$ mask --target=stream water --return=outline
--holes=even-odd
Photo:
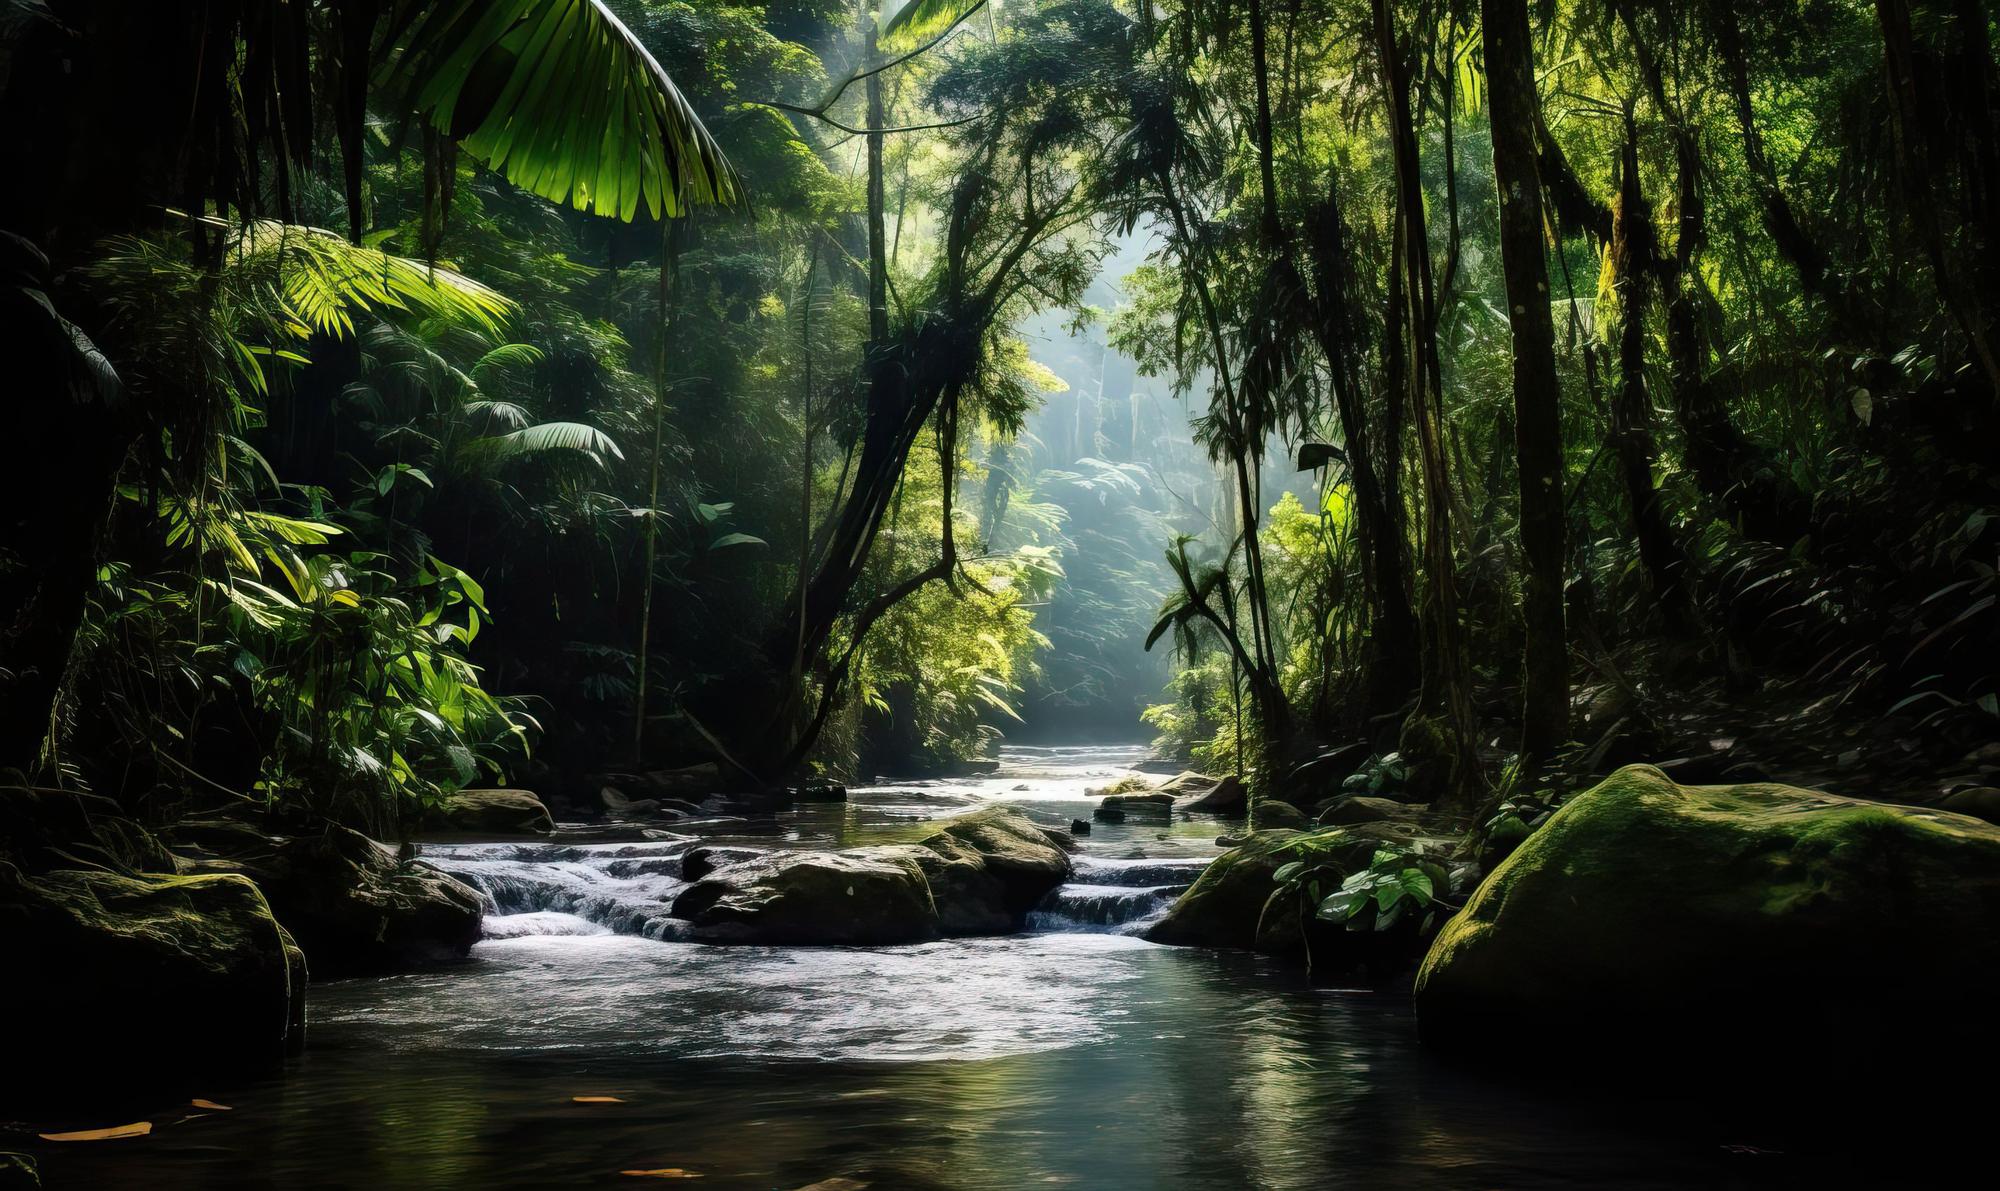
[[[469,962],[422,973],[314,986],[310,1047],[282,1077],[203,1093],[234,1109],[158,1126],[149,1138],[40,1149],[47,1187],[532,1187],[651,1184],[624,1171],[677,1171],[716,1189],[877,1188],[1191,1188],[1716,1186],[1805,1179],[1801,1162],[1672,1105],[1530,1091],[1453,1068],[1418,1048],[1406,995],[1305,987],[1295,973],[1252,955],[1157,947],[1134,936],[1217,852],[1218,821],[1097,825],[1078,854],[1076,880],[1049,899],[1020,936],[876,949],[717,948],[677,941],[668,910],[688,840],[566,828],[553,842],[432,845],[425,858],[481,887],[495,905]],[[1128,773],[1143,749],[1008,749],[992,776],[854,789],[847,804],[809,805],[773,818],[674,827],[718,845],[843,846],[874,841],[983,801],[1018,800],[1051,825],[1090,815],[1086,790]]]

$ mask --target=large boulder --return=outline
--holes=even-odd
[[[303,1034],[306,977],[304,958],[277,921],[256,885],[242,875],[126,875],[97,870],[66,870],[27,875],[10,863],[0,861],[0,928],[13,960],[10,977],[0,981],[0,1020],[9,1024],[0,1102],[31,1097],[39,1109],[69,1097],[101,1097],[213,1075],[254,1071],[274,1066]]]
[[[203,854],[183,862],[195,871],[243,873],[257,882],[278,918],[297,939],[320,978],[375,973],[464,957],[479,938],[484,899],[470,886],[349,828],[328,824],[306,835],[268,837],[247,824],[213,820],[179,827],[175,838],[200,847]]]
[[[1264,831],[1283,829],[1299,830],[1310,826],[1310,821],[1304,813],[1290,804],[1271,797],[1266,797],[1252,803],[1249,813],[1249,823],[1253,830]]]
[[[1056,834],[1043,830],[1016,807],[994,805],[929,826],[914,841],[830,852],[767,852],[748,856],[726,849],[698,849],[683,860],[684,873],[695,874],[695,882],[675,899],[672,914],[689,922],[692,937],[708,942],[787,944],[885,944],[917,942],[948,935],[997,934],[1019,928],[1028,911],[1070,875],[1070,861]]]
[[[448,795],[425,815],[425,825],[429,830],[481,836],[547,835],[555,829],[549,810],[533,792],[521,789],[475,788],[459,790]]]
[[[1015,806],[997,805],[951,817],[918,841],[921,846],[955,864],[975,866],[985,881],[951,880],[934,888],[945,923],[948,934],[993,933],[1017,928],[1029,910],[1070,877],[1069,838],[1042,828]],[[979,927],[957,925],[958,921],[986,923]],[[961,871],[947,868],[946,875]]]
[[[1228,816],[1242,816],[1247,808],[1247,792],[1244,784],[1237,776],[1231,775],[1214,781],[1203,789],[1190,788],[1175,798],[1174,810],[1184,813],[1198,813]],[[1161,792],[1168,792],[1168,787],[1162,786]]]
[[[715,869],[675,898],[672,914],[688,921],[692,937],[705,942],[780,945],[853,945],[909,943],[938,937],[938,916],[925,875],[914,859],[886,854],[889,848],[852,852],[772,852]]]
[[[1565,805],[1499,866],[1436,940],[1415,986],[1419,1028],[1426,1042],[1561,1068],[1615,1064],[1634,1070],[1698,1072],[1713,1082],[1755,1071],[1760,1090],[1867,1087],[1870,1102],[1916,1068],[1935,1063],[1983,1071],[1966,1048],[1994,1051],[1993,1034],[1983,1029],[2000,976],[2000,829],[1971,818],[1929,809],[1885,805],[1779,785],[1682,787],[1649,766],[1631,766]]]

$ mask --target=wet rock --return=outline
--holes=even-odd
[[[1700,1072],[1706,1082],[1752,1074],[1760,1096],[1838,1090],[1872,1099],[1885,1087],[1909,1086],[1925,1063],[1982,1071],[1995,1044],[1985,1031],[1953,1029],[1950,1046],[1928,1046],[1912,1035],[1926,1023],[1977,1022],[1990,1016],[1990,991],[2000,984],[2000,828],[1937,810],[1885,805],[1779,785],[1682,787],[1651,767],[1633,765],[1568,802],[1494,872],[1438,937],[1415,986],[1420,1029],[1427,1042],[1546,1068]]]
[[[1075,819],[1071,821],[1070,832],[1075,836],[1090,835],[1092,826],[1090,821],[1082,819]]]
[[[1247,948],[1254,946],[1259,920],[1275,886],[1272,876],[1280,866],[1294,858],[1303,833],[1289,830],[1255,832],[1237,847],[1217,858],[1176,901],[1165,916],[1145,933],[1145,938],[1158,943],[1198,946]]]
[[[1070,842],[1058,833],[1045,831],[1017,807],[999,804],[943,820],[939,827],[920,841],[922,845],[947,857],[974,860],[999,884],[1000,908],[1017,923],[1049,892],[1068,879],[1072,866],[1066,850]]]
[[[1028,912],[1071,874],[1064,836],[1046,831],[1016,807],[994,806],[944,820],[909,842],[833,852],[756,852],[724,859],[721,853],[746,851],[698,847],[683,857],[683,876],[696,882],[673,902],[673,916],[690,920],[695,937],[704,941],[801,944],[906,943],[950,935],[994,934],[1018,929]],[[810,904],[817,897],[827,903],[817,909]]]
[[[207,855],[187,862],[193,871],[242,873],[257,882],[278,920],[295,936],[319,977],[327,978],[380,972],[462,958],[480,935],[483,900],[475,889],[425,864],[400,858],[396,850],[347,828],[329,824],[309,835],[270,837],[247,825],[225,820],[211,820],[177,827],[174,839],[201,844]]]
[[[1101,801],[1097,809],[1117,811],[1126,816],[1164,818],[1170,816],[1174,803],[1173,795],[1164,793],[1149,792],[1106,795]]]
[[[657,799],[632,799],[616,786],[606,785],[600,789],[600,799],[608,815],[614,819],[633,819],[657,817],[663,808]]]
[[[821,783],[794,788],[791,792],[794,801],[808,803],[840,803],[847,801],[847,788],[843,785],[835,783]]]
[[[1183,771],[1157,787],[1157,792],[1169,795],[1176,799],[1195,797],[1208,792],[1216,787],[1221,779],[1216,778],[1193,771]]]
[[[425,827],[434,830],[484,836],[544,835],[555,829],[549,811],[533,792],[521,789],[465,789],[446,795],[441,804],[425,813]]]
[[[13,1024],[6,1048],[6,1078],[0,1081],[0,1102],[32,1095],[40,1107],[72,1094],[103,1096],[203,1075],[261,1070],[278,1064],[304,1019],[305,963],[254,883],[239,874],[123,875],[105,871],[58,871],[28,876],[9,862],[0,862],[0,926],[16,965],[0,984],[0,1019]]]
[[[1978,786],[1956,791],[1944,797],[1938,805],[1940,809],[1977,818],[1991,824],[2000,824],[2000,788],[1988,786]]]
[[[886,855],[879,848],[867,854],[828,852],[772,852],[716,869],[675,898],[672,915],[688,920],[694,938],[705,942],[780,945],[873,945],[916,942],[936,938],[940,932],[938,916],[924,872],[912,858]]]
[[[1206,790],[1177,797],[1173,805],[1175,810],[1184,813],[1198,813],[1231,816],[1243,814],[1248,806],[1245,786],[1238,777],[1231,775],[1214,782]]]
[[[651,771],[641,775],[646,793],[653,798],[698,798],[719,789],[722,784],[721,768],[717,763],[708,762],[679,768]]]
[[[1112,824],[1123,823],[1127,817],[1124,810],[1116,806],[1100,805],[1093,809],[1093,818],[1097,821]]]
[[[1252,805],[1250,812],[1250,826],[1255,832],[1279,829],[1302,829],[1309,826],[1309,821],[1301,811],[1287,803],[1270,798],[1264,798]]]
[[[764,854],[757,848],[710,845],[702,845],[690,849],[680,857],[680,877],[687,881],[699,881],[718,868],[756,858]]]
[[[1210,864],[1145,935],[1150,941],[1175,945],[1239,948],[1274,947],[1287,950],[1296,941],[1296,918],[1287,933],[1282,923],[1259,926],[1276,885],[1273,876],[1283,864],[1309,854],[1354,871],[1366,866],[1377,848],[1438,848],[1443,841],[1424,841],[1413,828],[1403,824],[1375,823],[1359,827],[1302,831],[1286,829],[1253,831]]]

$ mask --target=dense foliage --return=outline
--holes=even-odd
[[[1275,787],[1330,742],[1401,750],[1443,798],[1468,810],[1591,740],[1571,709],[1611,689],[1644,708],[1717,675],[1739,692],[1779,676],[1958,748],[1995,726],[2000,146],[1987,6],[1943,0],[1804,0],[1752,8],[1716,0],[1284,0],[890,5],[629,0],[588,3],[230,3],[185,26],[86,0],[8,6],[4,78],[9,159],[51,180],[7,196],[10,315],[31,331],[15,433],[37,460],[10,476],[0,579],[0,764],[171,808],[233,795],[380,827],[451,788],[505,778],[589,797],[600,773],[713,760],[737,783],[937,766],[980,753],[996,735],[1128,728],[1140,707],[1173,750]]]

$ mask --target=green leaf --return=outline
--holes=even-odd
[[[709,548],[713,550],[742,545],[756,545],[760,546],[769,544],[763,539],[746,533],[730,533],[717,538],[711,542]]]
[[[898,4],[891,1],[884,4],[878,18],[878,46],[887,52],[914,49],[944,34],[982,8],[987,0],[911,0]]]
[[[643,204],[654,218],[683,216],[693,205],[734,205],[743,199],[741,182],[706,128],[649,51],[602,0],[487,0],[483,3],[398,0],[389,25],[389,40],[398,47],[377,73],[378,86],[443,132],[459,138],[463,150],[534,194],[630,222]]]

